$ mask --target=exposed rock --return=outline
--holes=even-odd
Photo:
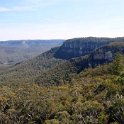
[[[90,37],[86,38],[77,38],[68,40],[63,43],[63,44],[60,48],[55,55],[56,58],[65,59],[69,59],[77,57],[86,55],[90,54],[95,50],[99,48],[107,45],[115,41],[124,41],[124,38],[101,38]],[[104,58],[112,60],[111,59],[111,58],[112,54],[111,56],[109,52],[109,56],[108,53],[97,53],[97,55],[95,55],[95,57],[100,59]]]

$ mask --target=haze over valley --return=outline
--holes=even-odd
[[[14,41],[0,41],[0,64],[9,65],[13,65],[21,62],[32,58],[48,50],[49,50],[54,47],[60,46],[63,42],[65,40],[16,40]]]

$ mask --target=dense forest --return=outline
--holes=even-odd
[[[71,39],[64,42],[62,46],[53,48],[47,52],[43,53],[38,56],[26,61],[7,67],[1,66],[0,69],[0,124],[124,124],[124,38],[98,38],[90,37],[88,38],[81,38]]]
[[[24,83],[25,82],[16,83],[0,84],[0,124],[12,124],[16,123],[23,124],[34,124],[32,123],[40,124],[44,123],[45,124],[124,124],[124,98],[123,100],[124,94],[124,57],[121,55],[117,55],[113,63],[107,64],[93,68],[87,69],[79,74],[75,75],[68,83],[64,84],[64,83],[58,86],[42,87],[36,84]]]

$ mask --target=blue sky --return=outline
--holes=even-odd
[[[77,37],[97,36],[100,37],[117,37],[124,36],[124,0],[0,0],[0,40],[24,39],[56,39],[60,38],[61,39],[65,39]]]

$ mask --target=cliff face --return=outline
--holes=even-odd
[[[94,51],[99,48],[107,45],[115,41],[124,41],[124,38],[101,38],[90,37],[86,38],[78,38],[72,39],[65,41],[61,47],[60,48],[55,55],[56,58],[65,59],[69,59],[77,57],[86,55],[90,54]]]
[[[122,54],[124,55],[124,42],[113,42],[109,44],[101,47],[95,50],[90,54],[86,56],[77,57],[77,58],[72,59],[68,60],[75,65],[78,71],[76,72],[79,73],[86,68],[93,67],[93,68],[97,66],[98,65],[99,65],[112,62],[114,59],[117,53]]]
[[[90,62],[89,60],[89,65],[92,65],[94,67],[97,65],[110,62],[112,61],[117,53],[124,54],[124,42],[113,42],[107,45],[97,49],[92,53],[90,54],[89,58]]]
[[[56,57],[62,59],[70,59],[76,57],[87,55],[91,53],[96,49],[102,46],[109,44],[111,41],[112,43],[112,39],[106,38],[96,38],[90,37],[88,38],[82,38],[72,39],[65,41],[58,51],[57,52],[55,56]]]

